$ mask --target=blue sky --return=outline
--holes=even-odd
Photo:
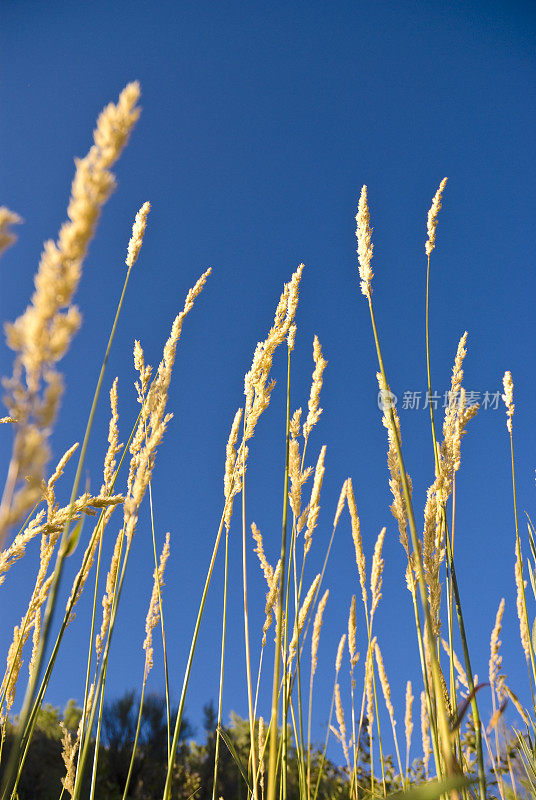
[[[317,333],[328,362],[321,402],[324,412],[310,442],[311,460],[327,444],[322,510],[308,567],[311,580],[321,566],[342,481],[353,478],[368,563],[380,528],[386,524],[384,591],[376,622],[401,730],[406,678],[420,687],[410,599],[403,582],[404,557],[389,509],[385,435],[376,401],[376,360],[366,303],[358,288],[354,217],[361,186],[367,183],[374,243],[374,301],[389,379],[395,394],[426,391],[424,330],[426,214],[441,178],[448,176],[432,263],[431,292],[432,373],[438,391],[447,390],[459,336],[469,330],[465,386],[480,393],[500,391],[504,370],[511,369],[515,385],[515,434],[519,506],[531,514],[535,503],[534,360],[536,355],[534,237],[535,10],[529,2],[242,2],[33,3],[4,2],[0,34],[2,119],[1,202],[24,217],[17,244],[1,258],[1,318],[12,321],[26,306],[43,241],[55,237],[65,215],[74,157],[86,154],[97,114],[133,78],[142,83],[142,117],[117,168],[118,188],[104,210],[77,296],[85,322],[62,364],[68,387],[53,442],[57,457],[81,437],[124,274],[124,258],[134,214],[146,199],[152,204],[145,244],[133,275],[105,381],[106,390],[118,374],[121,434],[125,442],[136,410],[131,353],[135,337],[142,341],[148,363],[157,364],[173,318],[197,277],[210,265],[214,272],[183,329],[168,405],[175,415],[158,456],[153,486],[158,542],[169,529],[172,543],[164,596],[173,697],[178,698],[194,619],[221,510],[225,443],[257,340],[265,338],[284,281],[304,261],[291,403],[306,406],[312,369],[312,339]],[[514,690],[528,697],[513,591],[514,535],[508,441],[502,402],[498,410],[481,410],[463,441],[457,496],[456,560],[474,667],[481,679],[487,676],[490,634],[499,600],[505,595],[504,666]],[[282,467],[284,456],[284,357],[275,362],[276,391],[251,444],[246,518],[261,527],[268,556],[275,562],[280,545]],[[140,520],[113,647],[107,694],[112,697],[141,683],[145,616],[152,585],[150,536],[146,511]],[[349,601],[359,586],[346,514],[337,534],[325,581],[331,592],[320,644],[318,687],[331,687],[336,644],[346,628]],[[199,643],[186,713],[199,726],[202,704],[217,697],[222,563],[219,559]],[[247,715],[241,611],[240,532],[237,516],[231,534],[230,638],[225,681],[225,710]],[[86,593],[69,634],[47,699],[58,705],[82,696],[91,594]],[[416,513],[421,521],[426,489],[434,478],[428,411],[400,409],[407,468],[413,478]],[[0,640],[6,651],[35,577],[35,546],[5,580]],[[99,485],[109,417],[104,392],[86,464],[92,487]],[[251,548],[248,558],[252,631],[262,627],[265,587]],[[323,737],[331,692],[319,690],[314,732]],[[158,646],[150,688],[164,686]],[[271,683],[266,671],[260,711],[267,715]],[[12,354],[2,346],[1,374],[10,374]],[[76,569],[74,557],[65,572],[64,594]],[[359,618],[358,649],[365,652],[364,621]],[[5,470],[10,446],[7,430],[0,462]],[[107,555],[115,538],[116,521],[108,531]]]

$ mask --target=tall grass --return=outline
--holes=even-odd
[[[230,750],[244,784],[244,796],[256,800],[286,798],[294,785],[301,800],[324,797],[324,772],[330,736],[338,741],[345,779],[339,791],[350,800],[401,792],[408,797],[520,797],[536,788],[535,707],[524,709],[503,675],[500,641],[504,599],[490,628],[489,688],[475,685],[462,600],[468,601],[457,581],[454,553],[455,478],[461,462],[461,438],[478,408],[467,404],[463,381],[466,334],[462,337],[454,361],[450,394],[441,429],[430,402],[430,463],[435,466],[426,498],[424,528],[421,534],[415,517],[412,481],[405,467],[403,432],[392,396],[373,304],[372,235],[366,185],[362,188],[357,213],[357,278],[367,304],[388,445],[387,465],[393,512],[407,559],[406,579],[422,675],[406,682],[405,753],[391,697],[392,676],[381,652],[385,634],[374,630],[375,614],[382,597],[384,527],[379,533],[371,560],[367,565],[352,479],[343,482],[328,545],[316,568],[309,557],[317,525],[325,466],[325,445],[309,466],[310,434],[321,419],[320,397],[326,361],[316,336],[313,345],[314,370],[305,421],[300,408],[293,410],[293,358],[299,289],[305,268],[300,264],[282,291],[270,330],[256,348],[245,380],[244,397],[232,423],[224,460],[224,498],[202,589],[180,692],[173,693],[177,677],[168,675],[166,644],[164,571],[170,545],[167,535],[160,555],[153,523],[154,584],[146,621],[145,658],[137,727],[123,799],[128,798],[153,650],[153,637],[158,629],[164,652],[167,722],[167,770],[162,776],[162,799],[170,800],[177,788],[176,756],[190,679],[216,560],[223,556],[225,568],[218,696],[218,728],[212,785],[203,789],[215,800],[218,792],[218,768],[223,746]],[[90,775],[90,798],[96,797],[102,717],[110,650],[141,505],[148,491],[153,519],[151,484],[156,455],[170,419],[166,401],[182,326],[209,278],[210,269],[196,281],[174,322],[156,372],[147,364],[139,341],[133,349],[139,416],[129,422],[127,447],[120,447],[116,380],[110,393],[111,420],[102,487],[97,495],[78,491],[93,421],[123,303],[128,303],[127,283],[141,250],[150,208],[147,202],[137,213],[127,251],[125,281],[85,427],[69,503],[62,509],[56,501],[55,487],[78,447],[74,444],[51,471],[49,439],[60,405],[62,378],[57,366],[81,322],[73,299],[101,208],[115,185],[111,167],[125,146],[139,115],[139,85],[133,82],[100,115],[89,154],[77,164],[66,221],[56,242],[47,241],[35,280],[36,290],[26,311],[6,328],[8,345],[15,353],[13,375],[5,381],[8,415],[0,421],[13,430],[13,447],[0,509],[0,579],[24,554],[31,540],[40,536],[41,546],[35,586],[20,625],[15,628],[0,691],[1,745],[12,728],[10,751],[0,750],[1,800],[15,800],[38,718],[65,634],[95,566],[87,659],[78,667],[85,684],[82,718],[75,738],[64,732],[65,778],[57,796],[82,797],[84,777]],[[257,424],[268,409],[274,384],[269,375],[277,348],[287,349],[286,418],[279,445],[284,459],[280,559],[271,564],[247,504],[247,465]],[[228,594],[239,578],[229,574],[229,533],[236,496],[240,502],[245,685],[248,699],[249,759],[243,763],[222,725]],[[503,382],[512,474],[517,600],[521,644],[533,699],[536,671],[526,589],[528,578],[536,600],[536,551],[534,527],[528,522],[529,557],[524,558],[517,505],[513,429],[513,379],[507,371]],[[323,581],[333,539],[345,507],[349,517],[361,598],[349,594],[349,616],[338,621],[329,616],[329,589]],[[321,755],[314,750],[311,732],[317,721],[314,682],[323,626],[327,619],[343,634],[337,651],[331,696],[330,719]],[[426,274],[426,339],[428,390],[433,393],[429,330],[431,263],[446,178],[434,196],[428,216],[423,279]],[[248,556],[253,546],[266,581],[266,617],[262,632],[251,630],[248,600]],[[82,540],[86,544],[57,632],[52,629],[65,559],[79,554]],[[104,530],[118,506],[123,516],[103,588],[102,540]],[[17,722],[10,721],[20,678],[22,655],[31,636],[30,676]],[[10,227],[21,220],[6,208],[0,209],[0,251],[15,243]],[[409,758],[416,726],[413,691],[420,700],[421,772]],[[502,714],[509,700],[521,715],[518,729],[508,729]],[[479,698],[490,691],[493,714],[486,726],[479,711]],[[272,686],[271,707],[259,713],[260,686]],[[82,518],[99,513],[91,534],[82,536]],[[348,687],[351,707],[344,709],[342,698]],[[51,635],[54,644],[47,663],[44,658]],[[172,699],[178,701],[176,717],[171,716]],[[273,651],[267,636],[271,628],[275,636]],[[225,528],[225,554],[219,554]],[[96,614],[102,594],[102,620]],[[459,645],[463,654],[463,666],[455,651]]]

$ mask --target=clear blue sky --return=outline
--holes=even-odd
[[[133,78],[141,81],[143,115],[117,168],[118,189],[105,207],[77,297],[85,322],[62,365],[68,387],[53,444],[57,456],[82,437],[90,401],[123,279],[125,252],[134,215],[145,199],[153,204],[145,243],[134,273],[106,377],[106,390],[118,374],[122,441],[136,412],[131,355],[134,338],[141,339],[148,363],[157,364],[173,318],[197,277],[210,265],[214,273],[183,330],[168,406],[176,414],[158,456],[153,485],[158,541],[170,530],[172,545],[164,595],[173,697],[178,698],[197,606],[221,510],[225,443],[256,342],[266,335],[283,284],[302,260],[306,264],[300,300],[292,404],[307,406],[314,334],[319,336],[328,363],[321,403],[325,411],[310,441],[311,459],[327,444],[322,510],[309,561],[310,578],[321,565],[340,488],[347,475],[354,480],[368,564],[379,529],[386,524],[384,592],[376,620],[401,731],[406,678],[420,686],[410,599],[403,582],[404,557],[389,509],[385,435],[376,403],[376,363],[367,308],[357,280],[354,219],[361,185],[368,184],[374,242],[374,300],[390,382],[396,394],[426,390],[424,331],[426,213],[441,178],[448,176],[432,265],[432,369],[436,388],[446,390],[459,336],[468,329],[467,390],[497,392],[507,368],[515,381],[515,426],[519,504],[530,513],[535,509],[534,363],[536,354],[534,242],[535,10],[529,1],[408,2],[181,2],[3,2],[0,30],[2,123],[1,202],[24,217],[17,244],[1,262],[1,319],[13,320],[27,304],[43,241],[55,237],[65,215],[74,157],[86,154],[97,113]],[[504,666],[514,690],[528,697],[513,594],[514,534],[507,432],[502,404],[499,410],[480,411],[463,442],[457,499],[456,559],[474,667],[481,678],[487,676],[490,634],[499,600],[505,595]],[[251,443],[247,517],[261,528],[269,557],[275,562],[280,544],[284,414],[284,362],[278,358],[273,403]],[[145,617],[152,584],[151,543],[146,512],[140,520],[114,643],[107,692],[112,697],[141,683]],[[346,624],[350,597],[359,590],[347,515],[336,536],[325,583],[331,590],[320,646],[315,736],[323,735],[331,691],[335,649]],[[186,713],[199,726],[203,702],[217,698],[222,563],[219,559],[199,643]],[[225,683],[225,712],[247,713],[241,611],[240,530],[236,519],[231,538],[230,636]],[[47,699],[62,707],[69,697],[82,698],[91,590],[87,591],[70,631]],[[408,471],[413,476],[418,520],[434,473],[427,411],[400,410]],[[9,574],[3,590],[0,641],[5,652],[34,580],[36,548]],[[99,486],[109,411],[104,393],[86,465],[92,487]],[[252,549],[248,559],[252,631],[262,627],[265,587]],[[162,667],[158,645],[150,687],[163,688]],[[271,685],[267,671],[260,709],[266,716]],[[0,371],[9,375],[12,354],[3,346]],[[65,594],[76,566],[72,558],[62,587]],[[358,648],[365,650],[364,622],[359,618]],[[1,464],[5,468],[10,445],[5,430]],[[108,531],[107,555],[119,520]]]

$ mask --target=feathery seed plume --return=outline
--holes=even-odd
[[[101,488],[101,494],[105,494],[110,490],[113,481],[116,464],[116,457],[124,445],[119,444],[118,416],[117,403],[117,386],[118,380],[116,376],[110,392],[111,419],[110,417],[108,440],[109,446],[104,459],[103,480],[103,484]]]
[[[373,651],[375,647],[376,639],[375,636],[371,643],[367,656],[365,682],[366,702],[366,707],[367,727],[369,739],[372,743],[372,733],[374,718],[374,700],[373,683],[374,679],[373,674]]]
[[[62,757],[66,770],[66,775],[61,780],[65,791],[72,797],[74,793],[74,788],[76,769],[76,755],[79,746],[81,729],[79,727],[77,736],[73,739],[69,731],[62,720],[59,723],[63,734],[62,741]]]
[[[517,589],[516,600],[517,611],[520,628],[520,637],[526,660],[528,661],[530,657],[530,634],[528,629],[523,600],[523,583],[521,557],[521,551],[518,543],[516,540],[516,552],[515,575],[516,591]]]
[[[309,506],[309,511],[307,519],[307,528],[304,537],[304,555],[308,554],[312,541],[312,535],[317,524],[320,508],[319,499],[325,470],[324,463],[326,448],[325,444],[321,450],[317,462]]]
[[[311,649],[311,681],[316,671],[317,663],[317,656],[319,643],[319,639],[325,607],[329,596],[329,590],[326,590],[318,606],[314,622]]]
[[[289,351],[293,351],[295,344],[295,339],[297,328],[296,324],[292,323],[289,329],[287,339],[287,343]]]
[[[378,671],[386,705],[391,721],[393,728],[396,724],[394,713],[394,709],[391,700],[391,695],[390,688],[387,677],[381,652],[378,644],[376,641],[375,650],[376,662],[378,667]]]
[[[63,389],[62,377],[54,365],[63,357],[80,325],[80,313],[72,301],[81,277],[83,261],[103,206],[115,186],[115,179],[110,169],[120,155],[139,116],[137,104],[140,94],[139,83],[133,82],[123,90],[116,105],[110,103],[99,116],[94,134],[94,144],[84,159],[75,160],[76,167],[67,214],[70,219],[62,225],[56,242],[50,240],[45,243],[35,281],[35,291],[25,312],[14,322],[5,326],[7,344],[16,354],[12,378],[3,382],[8,391],[6,402],[11,415],[18,420],[10,467],[10,479],[4,493],[0,510],[0,543],[5,537],[6,530],[38,500],[40,484],[49,455],[48,441]]]
[[[145,625],[146,637],[142,647],[146,653],[144,679],[145,680],[153,664],[153,652],[152,641],[153,629],[158,623],[160,618],[159,597],[159,587],[162,588],[163,584],[163,576],[170,549],[169,545],[170,539],[170,533],[166,533],[165,541],[160,558],[158,568],[154,570],[154,583]]]
[[[437,191],[433,199],[432,204],[428,212],[427,227],[428,239],[425,246],[426,255],[430,256],[431,253],[435,246],[435,240],[438,214],[441,207],[441,197],[447,182],[446,176],[441,182]]]
[[[240,465],[237,465],[236,445],[239,427],[242,416],[242,409],[240,408],[236,413],[232,425],[226,448],[226,457],[224,481],[224,486],[225,508],[224,519],[227,531],[229,531],[233,505],[233,497],[239,492],[241,487],[240,472]]]
[[[365,559],[360,531],[360,525],[351,478],[346,479],[346,498],[351,520],[351,529],[360,581],[364,606],[367,607],[366,570]]]
[[[149,365],[145,366],[143,350],[139,341],[135,340],[133,353],[134,361],[134,366],[140,376],[140,381],[135,381],[135,387],[138,393],[138,403],[143,405],[149,382],[152,372],[152,367]]]
[[[346,729],[340,693],[339,683],[337,682],[335,686],[335,702],[336,716],[339,728],[338,734],[343,750],[348,769],[350,769],[349,753],[348,746],[346,739]]]
[[[298,643],[299,636],[303,628],[322,576],[318,574],[311,584],[298,615],[297,626],[295,621],[292,639],[289,646],[289,651],[288,660],[289,668],[295,654]]]
[[[352,669],[357,662],[356,653],[356,599],[354,594],[351,601],[348,622],[348,645]]]
[[[14,243],[17,239],[16,235],[11,232],[10,225],[19,224],[23,221],[17,214],[11,211],[6,206],[0,206],[0,254]]]
[[[192,309],[196,298],[202,291],[211,272],[209,267],[189,291],[186,298],[183,310],[175,317],[169,337],[164,347],[162,359],[147,395],[146,404],[146,412],[142,413],[130,449],[132,455],[127,485],[128,490],[124,505],[124,529],[129,547],[137,524],[139,509],[152,475],[157,450],[172,415],[165,414],[172,371],[175,362],[176,350],[184,321]]]
[[[263,796],[264,790],[264,779],[265,767],[263,755],[265,743],[265,734],[264,721],[262,716],[260,716],[258,722],[258,752],[260,775],[260,779],[261,797]]]
[[[294,321],[298,300],[298,291],[304,265],[300,264],[289,283],[285,285],[275,313],[274,322],[266,340],[257,344],[254,355],[251,368],[246,375],[244,380],[245,408],[244,416],[245,428],[244,442],[248,440],[253,436],[255,427],[260,416],[268,406],[274,382],[267,384],[275,350],[286,338]]]
[[[384,406],[383,410],[382,423],[388,434],[388,446],[387,461],[390,477],[389,484],[393,498],[393,502],[389,509],[397,521],[399,530],[399,538],[409,560],[411,558],[407,531],[408,517],[406,504],[403,491],[403,487],[398,458],[395,445],[395,433],[386,412],[387,410]],[[395,406],[391,406],[398,441],[401,442],[400,422]],[[388,389],[380,372],[376,374],[382,396],[389,397]],[[407,475],[408,480],[410,497],[412,492],[411,476]]]
[[[406,689],[405,724],[406,748],[406,772],[409,764],[409,756],[411,744],[411,738],[413,729],[412,714],[412,706],[414,698],[412,694],[412,687],[411,683],[408,679]]]
[[[137,213],[133,224],[131,237],[128,244],[127,255],[125,262],[130,269],[137,260],[141,249],[146,228],[148,214],[151,208],[149,202],[145,202]]]
[[[319,408],[319,398],[323,382],[323,372],[327,366],[327,362],[323,357],[320,344],[317,336],[315,334],[313,346],[313,354],[315,365],[312,377],[313,378],[308,405],[309,413],[303,427],[303,437],[307,441],[312,429],[318,421],[323,409]]]
[[[122,551],[123,530],[120,530],[115,542],[114,548],[106,581],[106,588],[102,599],[103,613],[101,627],[99,634],[97,634],[95,644],[97,656],[99,660],[103,650],[105,638],[108,630],[118,574],[119,565]]]
[[[490,644],[489,677],[490,685],[493,691],[496,681],[501,669],[502,663],[502,657],[500,651],[501,642],[499,638],[502,626],[502,621],[505,605],[505,599],[502,597],[497,612],[495,622],[491,637]]]
[[[289,430],[291,437],[295,439],[298,438],[300,431],[300,424],[302,409],[298,407],[295,411],[290,421],[289,426]]]
[[[512,433],[512,419],[514,412],[515,406],[513,402],[513,380],[510,371],[506,371],[503,378],[504,393],[502,398],[507,408],[507,427],[509,432]]]
[[[342,511],[343,511],[346,498],[347,486],[347,481],[344,481],[340,494],[333,523],[333,527],[336,528],[338,524]]]
[[[254,551],[257,555],[268,586],[270,588],[273,581],[274,572],[265,555],[264,551],[262,534],[254,522],[251,524],[252,536],[256,543]]]
[[[386,531],[385,527],[381,530],[376,542],[373,557],[371,573],[371,591],[372,595],[371,616],[371,620],[381,598],[382,576],[384,561],[381,556],[384,538]]]
[[[345,643],[346,639],[346,634],[343,634],[339,642],[336,658],[335,665],[336,673],[337,675],[340,670]]]
[[[265,612],[265,622],[263,628],[262,648],[265,646],[267,633],[270,627],[273,617],[273,610],[278,600],[279,592],[279,583],[281,571],[281,560],[279,559],[270,584],[269,585],[269,590],[266,597]]]
[[[373,253],[373,246],[371,238],[372,230],[370,227],[370,217],[367,199],[367,188],[365,184],[361,191],[356,218],[357,227],[356,232],[358,244],[358,252],[359,271],[361,282],[361,291],[370,301],[372,291],[371,282],[373,277],[373,273],[370,266]]]

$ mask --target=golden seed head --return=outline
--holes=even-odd
[[[356,599],[354,594],[351,601],[348,622],[348,643],[351,665],[353,668],[354,664],[354,659],[356,652]]]
[[[324,463],[326,447],[325,444],[321,449],[317,462],[309,506],[309,512],[307,518],[307,528],[304,537],[304,554],[308,554],[312,541],[312,535],[317,524],[320,508],[319,501],[323,478],[325,472]]]
[[[344,649],[344,645],[346,640],[346,634],[342,634],[338,647],[335,664],[336,673],[338,673],[340,670],[342,659]]]
[[[505,605],[505,599],[502,597],[497,612],[494,627],[491,635],[490,648],[489,673],[489,682],[493,690],[502,665],[502,657],[500,651],[501,642],[499,638],[502,626],[502,621]]]
[[[394,710],[391,700],[391,694],[386,672],[381,652],[378,644],[376,641],[375,652],[377,666],[385,702],[392,724],[395,725]]]
[[[372,259],[373,251],[373,246],[371,238],[372,230],[370,227],[370,217],[367,199],[367,188],[365,184],[362,188],[358,206],[358,212],[355,219],[357,224],[356,234],[358,245],[357,254],[358,252],[359,272],[361,283],[361,292],[370,300],[372,291],[371,284],[373,276],[370,264]]]
[[[371,616],[373,615],[381,598],[382,576],[384,561],[381,556],[383,543],[386,531],[385,527],[381,530],[376,542],[373,557],[371,573],[371,587],[372,599]]]
[[[441,207],[441,197],[447,182],[446,176],[441,182],[439,187],[434,197],[428,213],[427,225],[428,239],[425,246],[426,255],[430,255],[435,246],[435,240],[438,214]]]
[[[318,606],[314,621],[311,651],[311,681],[316,671],[317,663],[317,656],[319,643],[319,639],[323,618],[325,608],[329,594],[329,590],[326,590]]]
[[[315,364],[315,368],[312,375],[313,379],[310,392],[310,397],[308,403],[308,415],[303,427],[303,435],[305,440],[307,440],[312,429],[318,421],[323,409],[319,407],[319,398],[323,382],[323,372],[327,366],[327,362],[323,357],[320,344],[317,336],[315,334],[313,346],[313,356]]]
[[[411,681],[407,681],[406,692],[405,728],[407,752],[409,754],[411,743],[411,737],[413,728],[412,715],[412,706],[414,698],[412,694],[412,688]]]
[[[0,253],[1,253],[15,242],[17,238],[10,230],[10,225],[19,224],[23,221],[16,213],[12,212],[6,207],[2,206],[0,209]]]
[[[346,482],[346,498],[351,519],[351,529],[355,552],[356,562],[358,568],[360,583],[362,591],[363,602],[366,607],[367,605],[366,574],[366,567],[360,531],[360,525],[353,488],[352,482],[349,477]]]
[[[126,260],[125,263],[129,268],[133,266],[139,256],[146,228],[148,214],[150,210],[150,202],[145,202],[137,213],[133,224],[131,237],[129,241]]]
[[[515,406],[513,402],[513,380],[510,372],[506,371],[503,378],[504,393],[502,398],[507,408],[507,427],[510,433],[512,433],[512,419],[514,412]]]
[[[517,592],[516,599],[517,612],[520,626],[520,638],[527,663],[530,658],[530,634],[528,629],[523,595],[524,593],[524,585],[522,574],[522,567],[521,552],[516,541],[516,552],[515,575],[516,588]]]

